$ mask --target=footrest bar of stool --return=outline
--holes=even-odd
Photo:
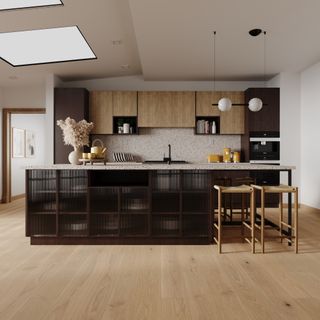
[[[244,222],[243,221],[243,225],[247,227],[248,229],[252,230],[252,228],[248,223]]]
[[[255,224],[255,227],[259,230],[261,230],[261,226],[257,224]]]
[[[214,240],[217,245],[218,243],[218,239],[217,241],[216,237],[213,237]]]
[[[215,223],[214,222],[214,227],[218,230],[219,230],[219,226]]]
[[[252,240],[248,239],[249,238],[244,238],[244,240],[250,244],[252,244]]]
[[[292,229],[292,226],[282,221],[281,220],[281,224],[287,227],[288,228]]]

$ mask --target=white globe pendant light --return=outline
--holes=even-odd
[[[253,29],[249,31],[249,34],[253,37],[259,36],[262,32],[264,36],[263,42],[264,44],[264,49],[263,47],[264,53],[264,58],[263,56],[264,62],[263,61],[264,67],[264,88],[266,85],[266,31],[262,31],[261,29]],[[248,105],[249,110],[253,112],[258,112],[262,109],[263,105],[263,101],[259,98],[255,97],[255,98],[250,99]]]
[[[251,99],[250,100],[248,106],[249,110],[253,112],[257,112],[261,110],[263,106],[263,103],[261,99],[259,98],[253,98]]]
[[[230,111],[232,107],[232,103],[230,99],[224,97],[219,100],[218,105],[219,110],[223,112]]]
[[[218,104],[214,103],[213,102],[212,106],[218,106],[218,109],[222,112],[230,111],[232,107],[232,103],[230,99],[225,97],[222,97],[218,102]],[[216,31],[214,31],[213,34],[213,92],[215,92],[215,74],[216,66],[215,68],[216,52],[215,53],[216,46],[215,42],[216,36]]]

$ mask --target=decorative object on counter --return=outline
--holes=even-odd
[[[234,163],[239,163],[240,161],[240,152],[239,151],[235,151],[234,153],[233,151],[233,157],[232,158]]]
[[[216,124],[214,120],[212,123],[211,129],[211,133],[213,134],[216,134]]]
[[[82,159],[88,159],[89,158],[89,154],[87,153],[82,153]]]
[[[106,148],[105,148],[103,143],[102,140],[98,139],[96,139],[92,142],[91,153],[92,154],[96,155],[95,156],[94,158],[100,159],[104,159],[105,157],[106,152]],[[98,144],[100,145],[97,145]]]
[[[96,159],[97,157],[96,158],[96,153],[88,153],[88,158],[86,159],[93,160],[91,159]]]
[[[93,164],[97,163],[103,163],[105,166],[107,161],[106,159],[89,158],[88,158],[86,159],[79,159],[80,162],[85,166],[87,164],[95,165]],[[90,152],[89,155],[91,155]]]
[[[75,149],[69,154],[68,158],[69,162],[74,165],[80,164],[79,160],[82,154],[81,149],[84,145],[89,145],[89,134],[93,127],[94,126],[92,122],[88,123],[85,119],[78,122],[68,116],[65,120],[58,120],[57,125],[62,129],[63,133],[63,138],[65,145],[70,145]]]
[[[222,157],[223,159],[222,155],[214,154],[209,154],[208,157],[208,163],[217,163],[222,162]]]
[[[255,37],[259,35],[263,32],[264,36],[264,59],[263,57],[264,63],[264,88],[266,85],[266,31],[262,31],[261,29],[253,29],[249,31],[249,34],[253,37]],[[250,98],[248,105],[249,110],[253,112],[257,112],[261,110],[263,106],[263,103],[261,99],[256,97],[251,99]]]
[[[224,148],[223,151],[223,162],[228,163],[232,162],[231,161],[231,149],[229,148]]]
[[[136,160],[133,154],[127,153],[114,153],[112,154],[113,158],[113,161],[116,162],[135,162]]]

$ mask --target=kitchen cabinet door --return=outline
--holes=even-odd
[[[137,92],[135,91],[113,91],[112,93],[113,105],[113,116],[137,116]]]
[[[209,91],[203,92],[196,92],[196,116],[220,116],[220,111],[217,106],[212,106],[213,103],[218,103],[218,102],[220,95],[218,92]]]
[[[250,99],[255,97],[260,98],[263,102],[263,108],[258,112],[252,112],[247,109],[248,125],[248,132],[264,132],[273,131],[280,132],[280,88],[248,88],[245,93],[246,102],[248,103]]]
[[[245,120],[244,122],[245,114],[245,106],[233,106],[231,110],[225,112],[221,112],[220,123],[220,133],[223,134],[244,134],[245,132]]]
[[[91,91],[90,94],[90,121],[94,122],[94,127],[91,133],[96,134],[112,134],[113,124],[113,114],[112,91]]]
[[[145,127],[171,128],[195,127],[195,92],[138,92],[138,127]]]
[[[68,158],[69,153],[74,149],[70,146],[64,144],[61,128],[56,125],[57,120],[65,120],[68,116],[78,121],[85,119],[85,120],[89,121],[89,93],[86,89],[82,88],[55,88],[54,91],[54,164],[60,164],[69,163]]]

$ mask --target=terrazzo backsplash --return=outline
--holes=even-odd
[[[112,162],[112,152],[118,152],[131,153],[136,156],[138,160],[162,160],[164,155],[168,156],[168,144],[171,144],[172,150],[172,160],[184,160],[190,162],[207,162],[207,154],[214,153],[222,154],[223,148],[228,147],[235,151],[239,151],[241,147],[241,135],[230,135],[202,136],[194,134],[194,129],[190,128],[176,129],[139,128],[139,135],[133,135],[119,136],[115,135],[97,136],[93,136],[93,139],[97,138],[101,139],[107,148],[108,160]]]

